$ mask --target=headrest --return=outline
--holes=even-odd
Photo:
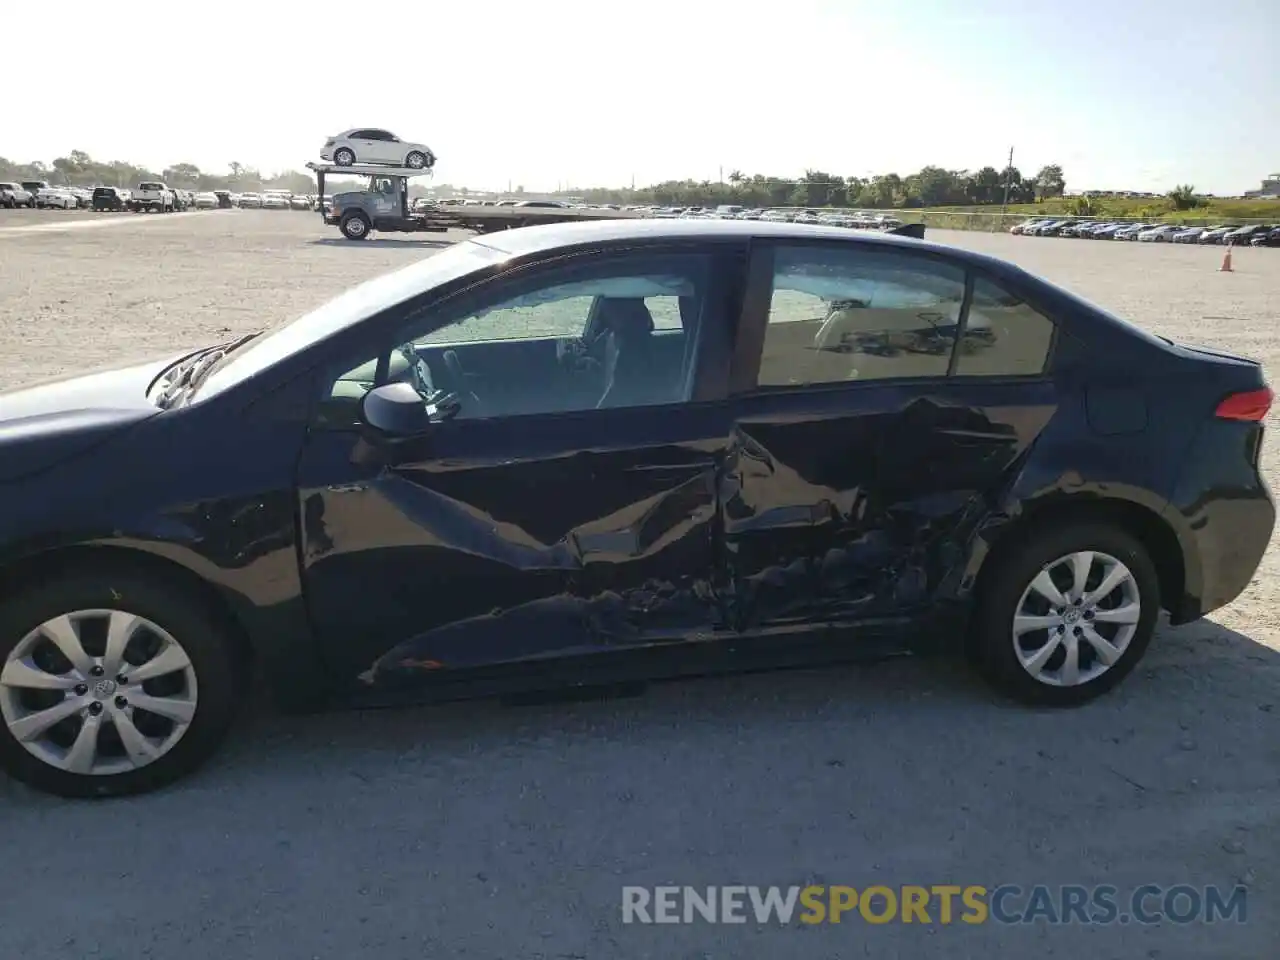
[[[654,328],[653,318],[643,300],[638,298],[600,298],[598,319],[601,325],[621,337],[645,336],[653,332]]]

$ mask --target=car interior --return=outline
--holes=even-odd
[[[405,344],[390,355],[385,382],[412,382],[425,399],[452,394],[458,405],[456,418],[485,418],[679,402],[691,389],[700,299],[693,291],[677,296],[589,296],[560,301],[556,326],[565,327],[565,318],[578,314],[572,324],[576,334],[481,338],[468,335],[480,319],[509,331],[519,318],[536,327],[535,316],[548,311],[537,307],[513,318],[514,309],[493,311],[501,316],[473,317],[443,329],[418,342]],[[329,406],[343,420],[350,423],[358,414],[359,399],[377,384],[377,359],[372,359],[337,378],[330,393]]]

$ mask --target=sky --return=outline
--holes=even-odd
[[[812,168],[843,176],[912,172],[929,163],[951,169],[1003,168],[1010,148],[1024,174],[1054,162],[1064,167],[1068,189],[1165,190],[1186,182],[1205,192],[1238,195],[1280,167],[1280,0],[798,0],[725,3],[718,0],[435,0],[353,5],[314,0],[224,0],[212,5],[163,5],[166,27],[188,37],[164,43],[144,39],[159,7],[126,2],[111,5],[109,20],[119,42],[104,42],[101,3],[64,0],[39,18],[75,26],[56,40],[6,45],[0,64],[0,88],[24,91],[22,108],[7,110],[0,126],[0,156],[23,162],[84,150],[96,159],[124,159],[157,169],[182,161],[222,174],[232,160],[270,172],[302,168],[330,134],[358,126],[382,127],[434,149],[437,182],[482,189],[642,185],[669,179],[716,180],[734,170],[792,178]]]

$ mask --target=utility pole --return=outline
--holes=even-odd
[[[722,164],[719,168],[719,182],[722,186],[724,182],[723,168]]]
[[[1014,148],[1011,145],[1006,171],[1006,179],[1001,211],[1002,218],[1006,213],[1011,185],[1011,180],[1013,165]]]

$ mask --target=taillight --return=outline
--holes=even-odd
[[[1270,386],[1255,390],[1231,394],[1220,402],[1215,412],[1216,417],[1227,420],[1259,422],[1266,418],[1275,396]]]

